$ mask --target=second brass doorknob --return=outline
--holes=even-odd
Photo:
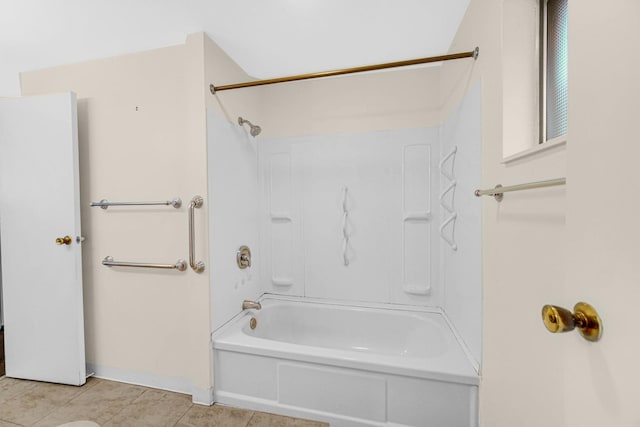
[[[71,237],[67,235],[67,236],[56,238],[56,244],[59,245],[69,245],[72,243],[72,239]]]
[[[579,302],[574,307],[574,313],[564,308],[552,305],[545,305],[542,309],[542,319],[545,326],[552,333],[566,332],[577,328],[582,337],[590,341],[597,341],[601,338],[602,332],[602,322],[595,309],[590,305],[583,302]]]

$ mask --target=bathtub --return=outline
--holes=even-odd
[[[245,311],[213,336],[214,362],[214,400],[218,403],[328,422],[333,426],[343,427],[370,426],[469,427],[477,426],[477,405],[478,373],[441,311],[403,310],[385,307],[358,307],[315,301],[267,296],[261,300],[262,309]]]

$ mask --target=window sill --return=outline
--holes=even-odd
[[[514,161],[524,159],[548,150],[566,145],[567,140],[566,135],[545,142],[534,147],[512,155],[503,158],[501,164],[508,164]]]

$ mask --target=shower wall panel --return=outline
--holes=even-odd
[[[441,246],[442,276],[445,291],[444,308],[447,314],[469,348],[475,360],[479,363],[481,356],[481,324],[482,266],[481,225],[482,203],[474,194],[474,190],[479,187],[481,176],[482,115],[481,106],[481,86],[478,82],[469,91],[458,106],[441,126],[441,148],[444,156],[457,146],[456,155],[452,170],[456,185],[455,192],[447,192],[454,197],[445,201],[456,213],[455,223],[447,228],[446,233],[453,233],[457,248],[453,250],[443,241]],[[441,185],[441,190],[446,190],[444,181]]]
[[[271,197],[269,213],[270,227],[268,231],[271,235],[270,261],[270,268],[272,272],[271,281],[273,285],[278,286],[288,287],[293,285],[293,245],[292,200],[291,161],[291,154],[286,152],[276,152],[271,155],[269,173],[267,177]]]
[[[299,162],[293,160],[290,144],[286,142],[273,141],[269,143],[262,139],[259,144],[261,188],[262,188],[260,202],[260,220],[262,245],[261,256],[263,282],[267,292],[295,295],[304,295],[303,264],[303,255],[301,249],[301,219],[299,211],[299,204],[295,197],[299,183],[295,178]]]
[[[210,265],[207,269],[213,285],[211,289],[211,306],[212,310],[211,327],[214,331],[240,311],[244,299],[257,299],[261,293],[259,278],[260,254],[258,250],[258,175],[256,142],[244,129],[220,116],[212,110],[207,111],[207,150],[209,170],[208,178],[209,218]],[[247,245],[252,251],[252,267],[245,269],[239,269],[236,262],[236,252],[241,245]]]
[[[402,178],[403,229],[402,236],[403,243],[402,264],[403,277],[402,290],[406,293],[412,295],[428,295],[431,289],[430,271],[431,267],[431,240],[430,225],[432,221],[431,204],[431,147],[423,144],[405,146],[403,151]]]
[[[426,305],[438,305],[441,294],[437,273],[438,260],[437,239],[433,239],[436,215],[431,212],[432,199],[438,184],[436,159],[431,153],[438,152],[438,132],[437,128],[356,133],[261,140],[260,148],[263,218],[264,282],[268,283],[268,292],[356,301],[385,302]]]
[[[396,152],[396,161],[393,163],[394,151],[391,141],[379,133],[367,135],[341,135],[330,137],[321,137],[316,140],[294,145],[294,150],[299,152],[303,163],[302,174],[303,191],[298,196],[303,206],[303,227],[305,258],[305,290],[306,296],[366,301],[388,301],[390,288],[397,264],[389,261],[395,258],[388,248],[397,246],[397,234],[392,231],[392,216],[394,209],[399,212],[400,200],[397,185],[401,166]]]

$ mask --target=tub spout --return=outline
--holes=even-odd
[[[250,300],[244,300],[242,305],[242,309],[244,310],[251,309],[259,310],[261,309],[261,305],[259,302],[255,302]]]

